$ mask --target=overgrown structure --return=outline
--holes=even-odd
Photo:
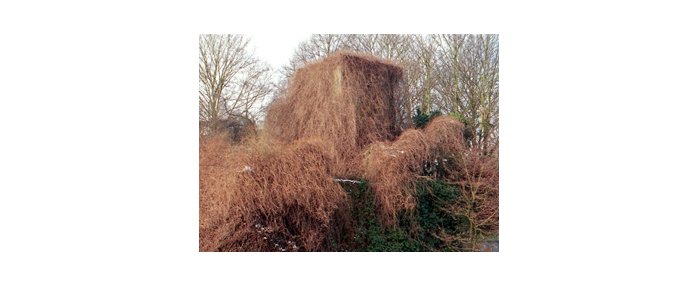
[[[470,224],[471,229],[492,230],[498,220],[497,197],[476,192],[498,190],[498,179],[492,180],[491,166],[472,160],[473,154],[467,151],[464,139],[464,126],[459,120],[446,116],[438,117],[421,129],[400,130],[397,107],[400,100],[400,84],[402,72],[399,66],[366,55],[339,53],[298,70],[292,79],[286,94],[275,101],[269,108],[263,134],[240,145],[229,145],[223,137],[204,139],[200,142],[200,251],[306,251],[333,250],[346,245],[347,238],[353,238],[357,223],[353,216],[356,205],[339,182],[347,178],[367,182],[373,198],[371,205],[383,228],[396,228],[399,215],[412,212],[417,204],[418,181],[431,177],[454,181],[464,200],[451,200],[452,213]],[[462,241],[460,237],[445,232],[451,242]],[[491,168],[487,173],[474,173],[481,166]],[[488,176],[488,181],[480,181],[481,174]],[[486,207],[479,206],[479,201],[490,205]]]
[[[317,137],[330,142],[338,153],[340,162],[347,164],[341,172],[344,176],[355,175],[356,170],[352,170],[359,151],[373,142],[391,140],[395,139],[400,133],[397,108],[400,98],[400,89],[402,69],[395,64],[367,55],[344,52],[333,55],[321,61],[310,64],[296,71],[290,82],[288,90],[285,96],[275,101],[269,108],[264,129],[274,138],[287,143],[301,138]]]

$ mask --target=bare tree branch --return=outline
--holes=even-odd
[[[241,35],[200,35],[199,42],[199,113],[200,121],[207,123],[207,128],[218,129],[221,121],[234,116],[243,116],[253,120],[256,116],[256,110],[265,97],[272,92],[271,69],[268,65],[256,58],[249,50],[249,40]]]

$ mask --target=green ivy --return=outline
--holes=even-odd
[[[352,251],[379,251],[383,252],[400,251],[462,251],[464,247],[450,245],[435,236],[441,232],[452,235],[465,234],[468,229],[468,222],[466,218],[452,215],[443,210],[456,202],[460,196],[460,189],[439,180],[423,180],[418,183],[417,194],[417,206],[415,211],[411,213],[405,212],[399,214],[397,227],[391,228],[384,228],[381,224],[376,212],[374,198],[367,182],[363,181],[359,184],[349,183],[343,183],[344,188],[351,198],[351,213],[353,229],[353,238],[344,240],[342,244],[343,250]]]
[[[432,119],[441,115],[443,113],[439,110],[434,110],[430,112],[423,113],[420,108],[417,108],[415,114],[412,119],[413,123],[416,128],[421,128],[427,125]]]

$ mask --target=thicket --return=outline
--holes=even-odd
[[[390,226],[382,225],[375,194],[365,179],[357,183],[345,182],[341,185],[350,196],[351,224],[351,237],[342,238],[331,245],[335,251],[475,251],[482,240],[498,237],[498,164],[496,158],[479,155],[473,150],[457,164],[457,155],[441,151],[436,161],[422,161],[422,169],[415,183],[415,208],[411,210],[402,209],[397,215],[397,224]],[[414,125],[423,128],[433,120],[444,121],[439,110],[421,114],[418,109],[413,118]],[[432,142],[446,143],[447,141],[438,138],[452,133],[432,129],[427,134]],[[460,127],[465,138],[468,134],[466,127]],[[462,174],[458,173],[463,169],[467,170]],[[450,146],[450,151],[457,148]],[[464,166],[454,166],[460,164]]]
[[[498,161],[496,156],[483,156],[479,150],[466,145],[466,127],[460,119],[431,112],[426,117],[414,116],[421,128],[399,130],[395,107],[399,99],[401,67],[366,55],[340,53],[299,70],[292,80],[288,94],[274,102],[269,108],[264,132],[235,145],[223,136],[202,136],[200,140],[200,209],[199,242],[201,251],[452,251],[473,250],[479,237],[498,233]]]
[[[384,220],[380,198],[367,179],[336,182],[333,177],[299,176],[306,173],[319,174],[327,173],[324,166],[334,158],[321,152],[324,148],[321,141],[298,142],[284,150],[270,143],[242,146],[230,145],[225,138],[202,142],[202,210],[201,250],[206,251],[473,251],[484,237],[498,236],[498,166],[496,157],[482,157],[475,152],[461,158],[465,173],[454,170],[455,157],[440,158],[437,162],[423,160],[421,168],[412,175],[414,188],[411,197],[415,207],[396,209],[394,224]],[[300,160],[297,155],[299,151],[312,156]]]
[[[381,224],[380,220],[375,212],[376,206],[368,184],[364,181],[358,184],[347,183],[343,184],[351,199],[352,238],[343,238],[343,244],[336,244],[337,251],[470,251],[473,247],[461,243],[445,240],[443,235],[467,237],[472,235],[468,234],[470,222],[466,216],[449,214],[446,210],[456,205],[462,194],[459,189],[441,180],[423,180],[418,184],[417,193],[417,208],[412,212],[403,211],[399,213],[397,226],[387,228]]]

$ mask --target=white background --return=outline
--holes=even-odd
[[[557,1],[468,2],[432,1],[420,3],[365,1],[341,2],[332,7],[328,1],[242,4],[231,1],[190,3],[127,1],[99,5],[94,1],[23,1],[19,4],[0,3],[0,128],[0,286],[257,286],[261,285],[344,286],[696,286],[696,160],[696,75],[697,57],[695,8],[675,2],[648,3],[596,1],[565,5]],[[295,254],[198,252],[197,50],[199,33],[234,33],[275,34],[279,33],[500,33],[501,137],[500,253],[317,253]]]

